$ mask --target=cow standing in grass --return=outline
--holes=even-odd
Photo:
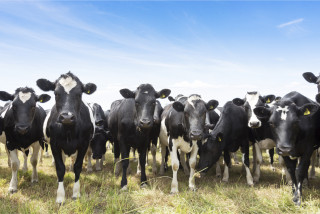
[[[132,91],[128,89],[124,89],[120,90],[121,95],[126,99],[116,101],[112,104],[108,123],[114,142],[114,147],[115,161],[118,162],[120,153],[121,151],[122,165],[123,172],[122,173],[121,187],[123,191],[127,189],[127,178],[126,176],[129,163],[129,156],[130,148],[132,147],[137,149],[139,153],[139,158],[141,169],[141,185],[142,187],[146,185],[145,163],[146,159],[146,152],[151,139],[150,133],[152,129],[154,122],[153,116],[154,114],[157,98],[166,98],[172,92],[168,89],[164,89],[158,92],[149,84],[143,84],[138,87],[136,91]],[[117,163],[116,165],[116,174],[117,172]]]
[[[20,150],[24,153],[28,151],[29,147],[33,147],[33,153],[30,160],[33,167],[33,171],[31,181],[33,183],[38,181],[37,165],[38,159],[38,154],[41,144],[42,148],[44,144],[44,139],[42,129],[46,114],[44,110],[35,103],[39,102],[43,103],[49,101],[51,96],[44,94],[37,96],[32,88],[24,87],[17,89],[13,95],[3,91],[0,92],[0,100],[7,101],[11,101],[3,110],[1,115],[3,118],[3,128],[5,133],[6,143],[6,147],[9,153],[11,163],[12,177],[9,188],[9,192],[13,193],[17,191],[18,182],[17,177],[17,171],[19,168],[20,163],[17,151]]]
[[[75,199],[80,197],[80,185],[79,178],[82,170],[83,160],[88,148],[90,140],[93,137],[95,126],[92,110],[89,106],[82,101],[82,94],[84,93],[89,95],[96,91],[96,85],[92,83],[84,84],[74,75],[70,72],[62,75],[54,82],[44,79],[40,79],[36,82],[39,88],[45,91],[54,91],[55,97],[55,104],[47,116],[43,128],[44,134],[49,138],[52,152],[55,162],[59,185],[58,186],[56,202],[60,204],[65,201],[65,192],[63,182],[65,171],[65,165],[63,160],[65,155],[69,156],[74,155],[77,157],[74,165],[75,181],[73,188],[73,193],[72,198]]]

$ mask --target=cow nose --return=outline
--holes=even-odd
[[[258,122],[254,122],[256,121],[248,123],[250,124],[250,127],[255,128],[260,127],[260,123]]]
[[[277,153],[282,156],[289,156],[289,155],[291,148],[292,147],[280,147],[276,149]]]
[[[16,126],[16,129],[19,134],[23,135],[27,133],[29,129],[29,126]]]
[[[103,120],[99,120],[95,122],[96,126],[102,126],[103,124]]]
[[[59,120],[62,124],[69,125],[73,124],[75,120],[75,116],[71,113],[70,112],[66,113],[61,113],[59,117]]]
[[[140,122],[140,127],[149,127],[151,125],[151,121],[148,119],[141,119]]]
[[[202,132],[198,130],[196,131],[191,131],[190,136],[192,140],[201,140],[202,134]]]

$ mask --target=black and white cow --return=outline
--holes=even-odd
[[[146,185],[145,163],[146,159],[146,152],[151,139],[150,133],[154,124],[154,119],[153,117],[156,105],[156,98],[166,98],[172,92],[168,89],[164,89],[158,92],[149,84],[142,84],[134,91],[127,89],[121,89],[120,92],[125,99],[114,102],[111,106],[108,124],[114,141],[115,162],[118,162],[119,154],[121,151],[122,165],[123,170],[122,175],[121,186],[122,190],[127,190],[127,180],[126,176],[129,163],[129,156],[130,148],[132,147],[137,149],[139,153],[139,158],[141,169],[141,185],[142,187]]]
[[[268,104],[271,104],[275,99],[274,95],[261,96],[259,92],[248,92],[244,99],[236,98],[233,101],[234,105],[243,106],[245,110],[248,117],[248,126],[251,130],[251,137],[250,141],[252,141],[253,145],[253,170],[254,174],[253,179],[255,183],[259,182],[260,176],[260,166],[262,163],[262,150],[269,150],[271,168],[274,170],[273,164],[273,160],[274,148],[276,145],[271,132],[271,129],[267,120],[263,119],[257,117],[253,111],[257,107],[264,107],[269,108]]]
[[[73,188],[73,199],[80,197],[80,187],[79,178],[82,170],[83,160],[89,145],[89,143],[94,133],[95,125],[92,110],[89,106],[82,101],[82,94],[84,93],[89,95],[96,91],[96,85],[92,83],[84,84],[74,75],[70,71],[67,74],[63,74],[54,82],[44,79],[37,80],[37,84],[39,88],[45,91],[54,91],[55,97],[55,104],[46,118],[43,128],[44,133],[50,140],[50,144],[55,163],[59,184],[58,186],[56,202],[60,204],[65,201],[65,192],[63,182],[65,171],[65,165],[63,159],[65,155],[77,155],[76,160],[74,165],[75,181]]]
[[[95,120],[95,124],[96,126],[94,135],[91,141],[87,152],[88,158],[87,171],[90,172],[92,171],[91,156],[92,154],[92,158],[96,160],[96,166],[95,164],[96,171],[100,171],[102,169],[103,163],[104,158],[103,158],[106,152],[106,143],[108,139],[108,134],[107,119],[104,112],[102,108],[99,104],[95,103],[91,104],[89,104],[93,110],[93,115]]]
[[[198,142],[202,140],[205,134],[205,126],[207,111],[215,109],[218,105],[218,101],[214,100],[211,100],[207,103],[202,100],[201,96],[194,94],[188,97],[185,102],[175,101],[172,105],[167,107],[162,115],[160,142],[166,146],[169,146],[173,176],[171,187],[171,193],[178,193],[178,185],[177,174],[179,167],[179,161],[177,155],[178,149],[184,153],[190,153],[189,164],[190,168],[189,185],[189,189],[196,190],[194,174],[195,174],[196,159],[198,152]]]
[[[301,205],[302,187],[302,183],[304,179],[308,177],[308,168],[310,164],[310,158],[314,150],[319,147],[320,143],[320,116],[319,105],[297,92],[291,92],[286,95],[270,109],[265,107],[257,107],[254,111],[257,116],[268,120],[270,126],[276,142],[276,150],[278,154],[282,156],[290,174],[292,180],[293,200],[296,205]],[[296,172],[297,160],[299,156],[301,159]]]
[[[248,120],[247,114],[243,108],[238,106],[234,105],[232,101],[228,101],[224,106],[220,118],[218,122],[207,138],[200,147],[200,158],[198,166],[198,169],[205,173],[218,161],[223,151],[225,165],[224,170],[222,181],[227,183],[229,179],[229,169],[231,161],[230,158],[230,152],[236,152],[241,146],[242,157],[242,161],[244,165],[246,172],[246,177],[248,185],[253,186],[253,181],[252,176],[250,172],[249,165],[249,127],[247,126]]]
[[[31,146],[33,149],[33,153],[30,160],[33,167],[31,182],[38,182],[37,163],[40,144],[43,148],[44,140],[42,129],[46,114],[42,107],[38,106],[37,102],[43,103],[49,101],[51,96],[44,94],[37,96],[32,88],[25,87],[17,88],[14,94],[10,94],[4,91],[0,91],[0,100],[7,101],[11,101],[3,110],[1,115],[3,118],[3,127],[6,140],[6,147],[9,153],[11,163],[12,177],[9,188],[9,192],[13,193],[17,191],[18,182],[17,179],[17,171],[19,168],[20,162],[19,162],[17,150],[21,150],[25,153]]]

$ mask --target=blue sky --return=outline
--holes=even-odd
[[[320,73],[320,2],[285,1],[281,2],[269,1],[150,1],[0,1],[0,56],[1,78],[0,89],[13,93],[16,88],[27,85],[34,88],[38,94],[42,93],[35,84],[37,79],[44,78],[54,81],[62,74],[70,70],[85,83],[90,82],[97,83],[98,91],[91,96],[83,95],[87,101],[100,103],[105,110],[109,108],[112,101],[122,98],[118,91],[123,88],[134,90],[140,83],[150,83],[158,90],[170,87],[173,96],[181,93],[187,95],[198,92],[205,100],[216,99],[222,104],[236,97],[243,97],[247,91],[258,91],[263,95],[272,94],[282,96],[291,91],[296,90],[314,100],[317,90],[315,85],[306,82],[301,75],[305,72]],[[48,109],[53,103],[52,101],[43,106]]]

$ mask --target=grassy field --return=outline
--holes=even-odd
[[[134,173],[128,176],[128,192],[120,192],[120,177],[115,177],[113,171],[113,156],[111,151],[107,151],[106,159],[102,172],[87,173],[85,167],[80,177],[81,191],[81,198],[75,201],[71,200],[74,174],[68,171],[65,176],[66,203],[62,206],[58,206],[55,202],[57,186],[57,180],[55,168],[51,166],[51,158],[44,158],[44,163],[38,167],[39,173],[39,183],[31,185],[31,176],[32,166],[28,162],[28,172],[24,173],[19,169],[18,176],[18,192],[14,194],[8,194],[8,189],[12,171],[7,167],[7,156],[1,143],[0,166],[0,213],[119,213],[320,213],[320,186],[319,169],[316,170],[317,178],[310,181],[310,186],[303,189],[303,202],[301,207],[294,206],[291,200],[291,187],[284,184],[278,162],[275,163],[276,172],[271,171],[267,164],[267,156],[264,157],[265,163],[262,167],[260,183],[252,187],[247,186],[245,176],[241,169],[241,165],[234,165],[230,171],[230,178],[229,183],[222,183],[215,175],[215,170],[211,169],[205,177],[196,178],[197,192],[188,191],[188,179],[180,169],[178,175],[180,193],[176,195],[169,195],[172,173],[171,169],[163,176],[153,176],[151,166],[147,166],[147,174],[149,182],[149,187],[145,189],[140,189],[139,182],[141,178]],[[132,172],[135,172],[137,163],[131,164]],[[21,152],[19,153],[21,169],[23,160]],[[160,160],[160,152],[156,157]]]

